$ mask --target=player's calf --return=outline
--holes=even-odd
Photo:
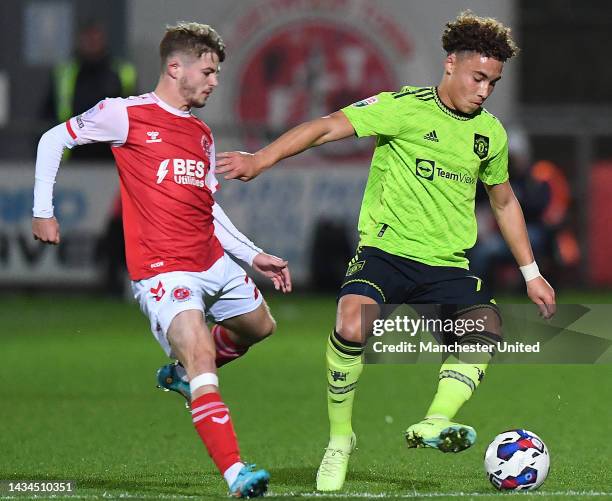
[[[251,326],[246,332],[247,335],[240,336],[228,328],[218,324],[213,325],[210,330],[215,346],[215,366],[219,368],[243,356],[252,345],[272,335],[276,328],[276,322],[269,314],[260,324]],[[189,402],[191,398],[189,386],[189,379],[186,371],[181,362],[177,361],[166,365],[157,370],[157,386],[165,391],[173,391],[179,393]]]
[[[191,414],[194,427],[205,446],[210,456],[227,483],[233,494],[242,497],[261,491],[267,484],[267,478],[254,478],[254,486],[236,491],[234,486],[245,466],[241,459],[236,435],[229,411],[219,393],[219,383],[215,365],[215,350],[213,340],[204,322],[200,310],[187,310],[177,315],[173,320],[168,331],[168,340],[174,352],[184,367],[188,376],[191,398]]]
[[[211,332],[215,345],[215,364],[218,369],[228,363],[244,355],[248,350],[250,346],[242,346],[235,342],[235,334],[229,330],[220,325],[216,324],[211,328]],[[191,393],[187,373],[183,365],[178,361],[164,365],[157,372],[157,386],[165,391],[173,391],[181,394],[189,403],[191,399]]]

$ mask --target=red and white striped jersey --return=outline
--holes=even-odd
[[[132,280],[139,280],[170,271],[204,271],[211,267],[223,254],[223,249],[214,233],[212,208],[214,201],[212,196],[218,186],[214,171],[215,161],[214,143],[210,128],[191,113],[176,109],[163,102],[153,92],[136,97],[105,99],[88,111],[67,121],[66,126],[75,146],[95,142],[110,142],[120,178],[128,273]]]

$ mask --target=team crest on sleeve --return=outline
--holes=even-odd
[[[378,102],[378,98],[376,96],[372,96],[372,97],[367,98],[357,102],[352,105],[354,107],[364,107],[375,103]]]
[[[489,150],[489,137],[485,136],[475,133],[474,136],[474,152],[481,160],[486,158],[488,154]]]
[[[206,135],[202,135],[201,142],[201,146],[206,157],[210,159],[211,155],[211,144]]]
[[[188,287],[178,286],[173,289],[171,293],[171,298],[172,296],[173,301],[183,302],[189,300],[192,295],[192,291]]]

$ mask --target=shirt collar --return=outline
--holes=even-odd
[[[156,104],[166,111],[177,116],[184,117],[191,117],[192,115],[190,110],[186,111],[181,110],[170,105],[157,96],[154,92],[151,92],[150,95],[152,99],[156,102]]]

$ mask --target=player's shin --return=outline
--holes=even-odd
[[[479,351],[449,356],[440,368],[437,392],[426,414],[426,418],[443,418],[451,421],[460,409],[471,397],[483,378],[489,362],[494,352],[494,347],[501,339],[500,335],[485,331],[466,334],[461,339],[459,346],[476,346],[487,347]]]
[[[363,348],[362,344],[345,340],[334,330],[328,338],[326,354],[328,386],[327,397],[330,426],[330,447],[348,448],[351,442],[352,430],[351,422],[353,405],[357,383],[363,369],[362,356]]]
[[[193,378],[190,383],[192,396],[199,395],[192,401],[191,406],[192,421],[210,456],[230,487],[232,486],[244,464],[241,461],[237,439],[230,416],[229,411],[218,392],[218,377],[212,373],[204,373]],[[215,390],[201,394],[202,387],[213,388]]]

